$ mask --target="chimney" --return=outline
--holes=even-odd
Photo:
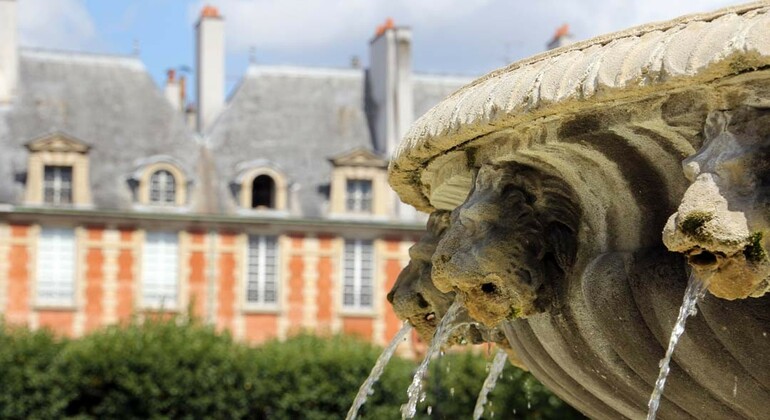
[[[561,47],[567,45],[572,44],[574,41],[570,32],[569,25],[565,23],[556,30],[552,39],[547,45],[547,49],[553,49]]]
[[[167,78],[165,87],[164,92],[167,99],[175,110],[181,111],[182,107],[181,96],[180,97],[181,90],[181,86],[179,82],[176,78],[176,71],[173,69],[169,69],[167,72]]]
[[[179,96],[180,110],[184,110],[187,103],[187,96],[186,79],[185,75],[181,75],[179,79]]]
[[[197,32],[197,125],[197,130],[202,133],[208,129],[224,107],[225,81],[224,21],[217,8],[212,6],[205,6],[202,11],[196,28]]]
[[[17,7],[16,0],[0,0],[0,104],[11,102],[16,94],[19,72],[18,44],[17,37]]]
[[[368,71],[368,81],[372,111],[370,115],[374,140],[374,146],[376,151],[389,158],[392,154],[414,119],[411,62],[411,29],[407,27],[396,27],[392,19],[388,18],[383,25],[378,26],[375,36],[370,42],[370,67]]]

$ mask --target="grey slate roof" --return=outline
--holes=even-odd
[[[252,66],[234,92],[224,110],[205,137],[203,145],[186,125],[180,112],[174,110],[161,93],[138,58],[22,49],[20,57],[20,83],[18,95],[13,105],[0,108],[0,204],[23,204],[24,185],[20,175],[25,175],[28,155],[25,143],[51,133],[60,132],[89,145],[90,179],[94,207],[101,209],[136,209],[127,179],[135,173],[138,164],[168,157],[178,163],[190,178],[187,212],[238,214],[233,184],[246,165],[259,162],[285,174],[291,186],[288,193],[289,215],[308,218],[324,217],[328,199],[328,186],[332,166],[328,158],[358,148],[373,149],[365,108],[365,77],[362,69],[330,69],[272,66]],[[415,116],[423,113],[469,80],[442,76],[414,75]]]
[[[132,196],[127,181],[137,162],[159,155],[167,155],[177,160],[195,183],[195,163],[200,150],[192,133],[186,127],[180,114],[176,112],[162,95],[137,57],[113,56],[31,50],[20,50],[20,78],[18,96],[13,104],[0,110],[0,203],[22,204],[24,187],[17,176],[26,172],[28,154],[23,144],[53,132],[62,132],[91,146],[89,154],[91,191],[95,207],[105,209],[132,209]]]
[[[214,125],[207,139],[221,182],[220,191],[234,200],[228,184],[236,179],[238,163],[256,159],[264,159],[283,172],[298,189],[295,196],[299,208],[292,213],[308,217],[322,217],[329,196],[325,188],[328,184],[332,167],[327,159],[354,148],[373,149],[364,106],[365,84],[364,69],[327,69],[272,66],[252,66],[233,95],[226,109]],[[470,80],[437,76],[416,76],[414,80],[415,112],[421,114]],[[289,193],[289,206],[294,196]]]

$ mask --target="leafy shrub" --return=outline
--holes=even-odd
[[[65,402],[61,395],[61,390],[53,386],[50,367],[65,344],[64,342],[55,340],[49,332],[44,330],[33,332],[20,328],[9,328],[2,325],[0,329],[0,391],[0,418],[55,418],[60,414]]]
[[[336,419],[344,417],[360,385],[367,376],[381,349],[349,337],[320,338],[308,335],[296,336],[283,342],[273,341],[256,348],[233,342],[230,336],[194,322],[171,320],[107,328],[75,340],[56,339],[46,332],[33,332],[17,329],[0,329],[0,418],[195,418]],[[426,399],[420,406],[418,417],[424,418],[429,405],[434,419],[470,418],[486,373],[487,356],[466,352],[447,355],[433,362],[426,385]],[[490,398],[492,403],[486,414],[497,413],[496,418],[512,418],[515,409],[517,418],[579,418],[579,414],[551,394],[528,374],[508,365]],[[360,418],[379,419],[398,418],[416,362],[394,357],[360,413]]]
[[[349,337],[335,337],[324,339],[308,335],[300,335],[284,342],[270,342],[258,350],[256,359],[258,364],[258,381],[271,384],[268,391],[258,403],[260,417],[279,419],[338,419],[346,413],[352,402],[359,387],[366,378],[380,353],[380,349]],[[409,382],[413,363],[395,357],[388,366],[371,396],[361,410],[361,418],[400,418],[399,408]]]
[[[64,414],[69,416],[150,418],[165,417],[177,418],[224,417],[242,418],[249,414],[249,394],[254,390],[256,374],[248,347],[233,342],[229,336],[217,334],[212,328],[194,324],[177,325],[174,321],[152,321],[144,324],[108,328],[71,342],[62,351],[53,367],[55,383],[68,399]]]

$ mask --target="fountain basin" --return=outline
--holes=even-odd
[[[770,299],[766,293],[770,173],[766,170],[770,145],[770,63],[770,5],[757,3],[627,30],[544,53],[491,73],[452,94],[413,125],[390,164],[390,182],[402,200],[425,212],[451,212],[448,223],[434,247],[428,276],[437,293],[462,295],[470,316],[493,331],[507,321],[513,350],[534,375],[570,404],[594,418],[643,418],[688,278],[688,265],[712,278],[698,315],[691,319],[676,351],[658,418],[763,418],[770,410]],[[403,314],[409,298],[394,307]],[[397,284],[392,295],[402,295],[401,286]]]

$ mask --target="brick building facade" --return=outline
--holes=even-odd
[[[48,328],[75,337],[100,327],[155,313],[190,313],[238,338],[255,343],[301,331],[352,333],[383,345],[401,326],[384,298],[408,259],[408,249],[424,228],[424,218],[400,204],[386,184],[387,160],[411,121],[469,79],[411,73],[411,31],[386,22],[370,42],[370,68],[330,69],[252,65],[226,100],[224,89],[224,18],[211,6],[204,9],[197,24],[197,99],[193,107],[186,106],[184,81],[171,72],[166,86],[158,90],[138,57],[24,49],[16,45],[15,0],[0,0],[0,15],[10,22],[0,32],[0,151],[0,306],[6,323]]]

